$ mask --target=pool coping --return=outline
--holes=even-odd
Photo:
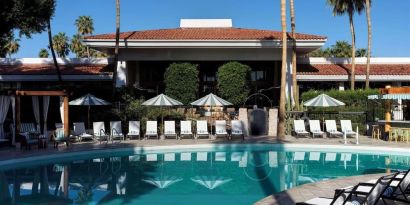
[[[13,165],[14,164],[21,164],[41,160],[48,160],[52,159],[54,160],[72,157],[94,154],[112,154],[117,151],[129,152],[134,155],[150,153],[154,152],[159,153],[172,151],[175,152],[182,152],[188,150],[193,151],[204,149],[213,151],[221,147],[233,149],[241,149],[252,148],[252,150],[256,150],[269,147],[273,148],[279,151],[287,151],[324,152],[337,152],[346,153],[353,152],[359,154],[397,155],[400,156],[410,156],[410,149],[393,147],[375,146],[349,145],[328,145],[312,144],[266,143],[248,143],[244,144],[230,143],[222,143],[220,144],[202,144],[180,145],[168,145],[146,146],[140,146],[136,145],[132,147],[116,147],[106,148],[102,147],[97,149],[76,151],[71,151],[60,153],[52,153],[33,156],[27,156],[17,157],[12,159],[0,160],[0,167]]]

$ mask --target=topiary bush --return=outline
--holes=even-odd
[[[223,65],[218,68],[217,77],[217,82],[218,92],[221,97],[235,105],[242,105],[248,96],[250,91],[248,84],[249,82],[249,74],[251,69],[248,65],[242,64],[238,62],[230,62]]]
[[[189,63],[172,63],[166,70],[164,75],[165,81],[164,79],[165,85],[165,93],[169,96],[185,104],[188,104],[196,99],[196,95],[198,90],[199,81],[198,74],[199,76],[198,65]]]

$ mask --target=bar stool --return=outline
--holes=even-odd
[[[380,126],[378,125],[372,125],[372,139],[375,139],[380,140],[381,133]]]
[[[398,132],[397,134],[398,129],[394,127],[390,127],[389,136],[388,141],[391,142],[394,140],[396,140],[397,143],[397,138]]]

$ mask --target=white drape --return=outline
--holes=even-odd
[[[35,119],[37,127],[37,131],[40,131],[40,114],[39,101],[38,96],[32,96],[32,106]]]
[[[60,97],[60,115],[62,124],[64,124],[64,98],[62,97]]]
[[[48,137],[47,128],[47,120],[48,110],[49,106],[50,96],[43,96],[43,119],[44,123],[43,128],[43,133],[45,137]]]
[[[5,119],[6,118],[10,103],[10,97],[8,96],[0,96],[0,139],[4,139],[5,137],[4,132],[4,128],[3,126]]]
[[[16,135],[15,130],[16,122],[15,107],[15,100],[16,100],[15,96],[12,96],[11,99],[13,119],[13,124],[12,129],[14,129],[10,132],[12,132],[12,145],[15,145],[15,141]]]

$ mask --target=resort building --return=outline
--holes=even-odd
[[[120,36],[119,62],[116,66],[118,74],[116,83],[117,87],[128,86],[133,86],[141,91],[143,95],[153,96],[164,91],[164,85],[163,81],[165,69],[173,62],[190,62],[198,65],[200,73],[200,81],[199,96],[216,91],[216,74],[218,67],[229,61],[237,61],[251,66],[251,94],[261,91],[271,99],[276,106],[279,98],[281,61],[281,31],[238,28],[233,27],[232,19],[195,19],[182,19],[179,28],[124,32]],[[327,39],[323,36],[307,34],[296,34],[296,47],[298,58],[297,77],[300,93],[306,90],[314,88],[325,88],[346,89],[349,84],[350,59],[328,58],[307,58],[307,54],[322,47]],[[2,90],[21,89],[51,88],[57,84],[57,77],[52,59],[0,59],[0,82]],[[111,59],[59,59],[63,82],[79,95],[89,92],[105,95],[111,87],[113,65]],[[410,58],[372,58],[370,78],[371,86],[376,88],[388,85],[399,86],[409,85],[410,79]],[[89,36],[84,39],[84,44],[90,47],[112,55],[115,47],[115,33]],[[366,58],[357,58],[356,77],[357,87],[364,87],[366,64]],[[291,60],[291,51],[292,45],[289,41],[287,69],[289,74],[287,78],[287,95],[291,96],[292,65]],[[87,91],[82,90],[83,86],[87,86]]]

